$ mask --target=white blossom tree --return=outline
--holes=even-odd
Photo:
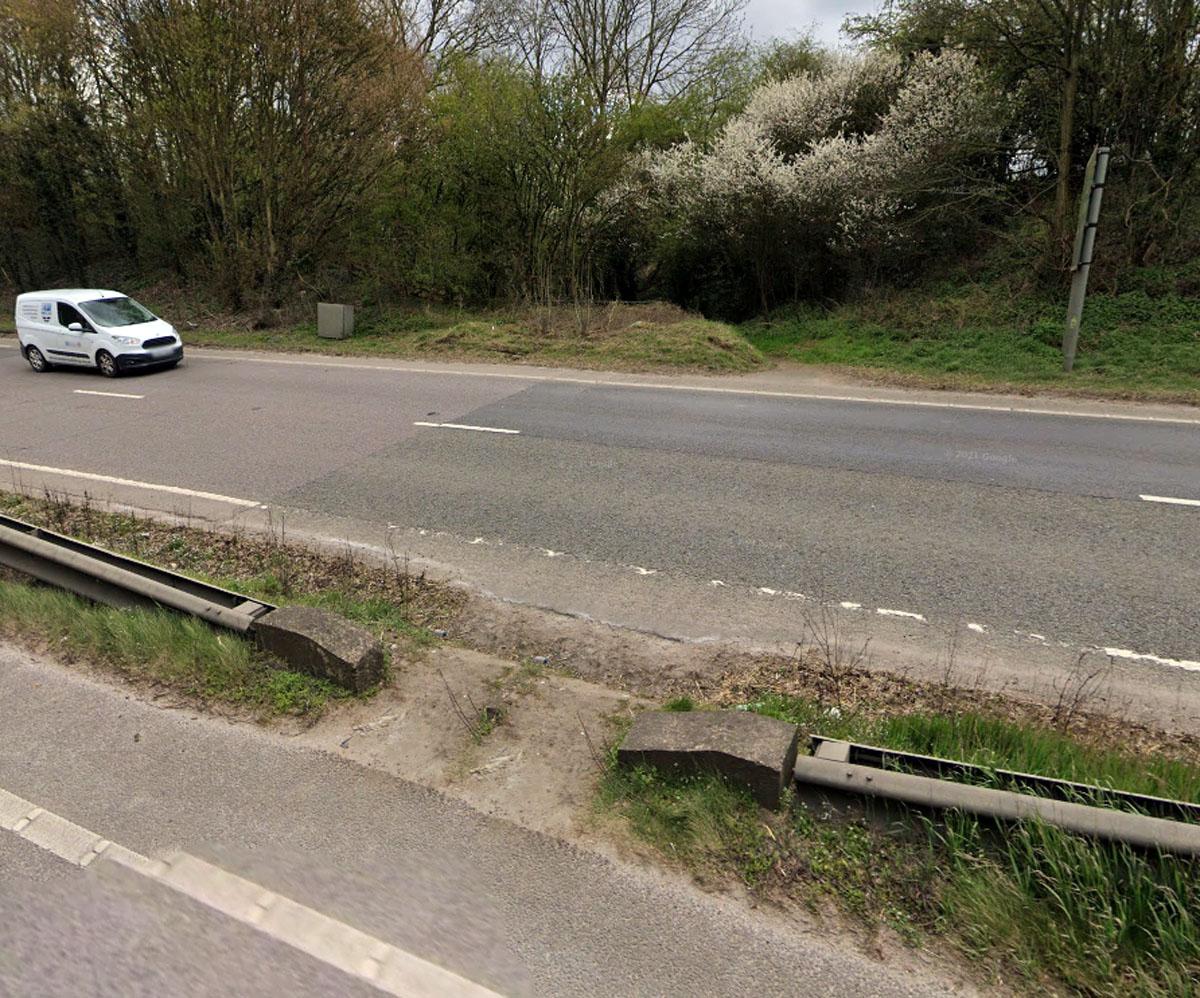
[[[913,237],[930,213],[982,196],[988,186],[969,165],[996,145],[999,129],[997,98],[972,58],[953,49],[936,56],[923,54],[907,61],[886,53],[840,58],[819,74],[803,74],[761,87],[707,149],[687,142],[643,160],[650,197],[679,230],[717,233],[751,258],[764,308],[768,306],[782,253],[791,257],[791,281],[799,280],[815,256],[897,247]]]

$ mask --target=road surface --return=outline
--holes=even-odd
[[[408,554],[437,562],[496,595],[673,636],[782,642],[797,635],[799,607],[826,604],[849,616],[859,633],[918,642],[927,658],[948,632],[961,630],[980,657],[1042,657],[1101,648],[1136,677],[1185,683],[1200,666],[1200,409],[813,387],[786,372],[744,378],[658,378],[530,369],[193,351],[179,370],[109,382],[87,372],[30,373],[9,343],[0,353],[0,480],[115,496],[137,505],[231,518],[264,506],[287,512],[289,526],[381,544],[388,533]]]
[[[381,975],[366,959],[346,959],[345,936],[362,940],[397,973],[412,964],[435,976],[435,987],[405,992],[413,998],[479,998],[483,990],[506,995],[841,995],[912,996],[946,993],[948,987],[914,967],[915,956],[901,952],[886,965],[777,916],[639,868],[625,866],[480,814],[416,785],[310,750],[257,729],[160,707],[0,644],[0,701],[4,706],[0,763],[0,994],[52,996],[267,995],[369,995]],[[145,875],[108,859],[111,845],[85,868],[71,862],[79,838],[31,831],[63,820],[150,860],[168,857],[187,879]],[[228,874],[236,876],[265,913],[250,921],[233,916]],[[13,795],[44,810],[29,826],[14,822]],[[303,917],[282,917],[294,904],[307,909]]]

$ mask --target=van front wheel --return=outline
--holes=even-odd
[[[106,351],[102,350],[96,354],[95,362],[100,373],[109,378],[113,378],[117,377],[119,370],[116,362],[113,356]]]
[[[41,373],[50,370],[51,366],[37,347],[31,346],[26,349],[26,358],[31,367],[34,372]]]

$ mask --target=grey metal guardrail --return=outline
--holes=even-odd
[[[165,607],[194,615],[215,624],[243,634],[250,632],[256,620],[275,609],[273,605],[241,594],[202,582],[10,517],[0,515],[0,564],[97,602],[116,607]]]
[[[961,782],[965,778],[998,777],[997,772],[958,762],[818,737],[813,738],[813,755],[796,759],[793,776],[797,782],[837,792],[895,801],[932,810],[960,810],[1002,821],[1038,819],[1077,834],[1192,857],[1200,857],[1200,806],[1188,802],[1128,793],[1104,788],[1000,770],[998,783],[1021,788],[1027,792]],[[1142,813],[1114,809],[1113,805],[1130,807]],[[1087,800],[1103,802],[1111,806],[1088,805]]]

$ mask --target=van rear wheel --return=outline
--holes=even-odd
[[[106,377],[113,378],[117,377],[119,370],[116,362],[113,356],[106,351],[102,350],[97,352],[95,359],[96,365],[100,372]]]
[[[35,346],[31,346],[26,349],[26,358],[33,371],[38,373],[42,373],[51,369],[51,366],[39,349]]]

